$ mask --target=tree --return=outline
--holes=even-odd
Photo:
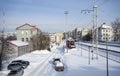
[[[16,35],[12,35],[14,36],[9,36],[5,39],[8,40],[16,40],[16,38],[17,40]]]
[[[2,70],[2,66],[3,56],[5,45],[6,41],[4,37],[4,30],[2,30],[1,33],[0,42],[1,40],[0,47],[0,72]]]
[[[89,33],[81,38],[83,39],[81,40],[86,41],[90,41],[92,39],[92,35],[93,34]]]
[[[116,41],[120,41],[120,31],[119,33],[120,29],[120,18],[116,18],[115,21],[111,22],[112,27],[114,32],[114,40]]]
[[[41,50],[48,49],[50,44],[50,38],[48,34],[46,33],[40,32],[42,33],[38,33],[33,36],[32,37],[31,43],[33,48],[33,50]]]

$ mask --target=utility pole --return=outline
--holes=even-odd
[[[95,4],[93,7],[93,10],[81,10],[81,14],[82,13],[84,12],[85,14],[88,13],[93,12],[93,21],[92,34],[92,49],[93,53],[97,54],[96,55],[96,59],[98,59],[98,29],[97,16],[97,6]]]

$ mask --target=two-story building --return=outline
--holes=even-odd
[[[30,42],[28,41],[32,40],[32,36],[38,33],[40,33],[40,30],[35,26],[28,24],[24,24],[24,25],[17,27],[16,30],[17,40],[20,40],[26,42]]]

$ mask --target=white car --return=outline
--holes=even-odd
[[[61,58],[55,58],[53,59],[53,63],[55,66],[55,70],[58,71],[64,71],[64,66],[60,59]]]

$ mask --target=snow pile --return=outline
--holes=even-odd
[[[46,54],[51,53],[47,50],[37,50],[31,53],[35,54]]]

